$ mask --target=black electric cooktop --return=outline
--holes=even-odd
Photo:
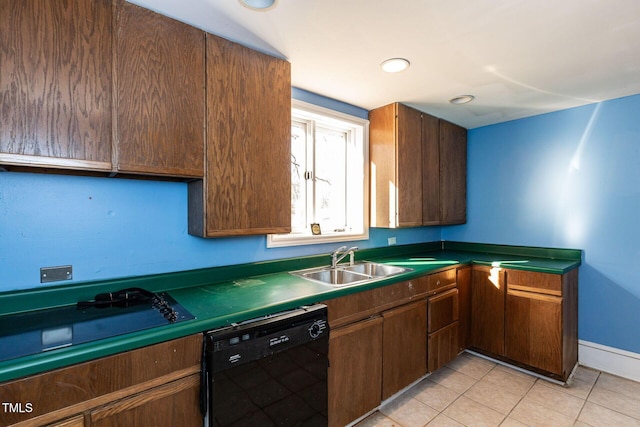
[[[92,341],[193,319],[196,318],[165,292],[153,294],[148,291],[149,297],[136,300],[98,301],[82,302],[76,305],[4,316],[0,317],[0,361],[6,360]]]

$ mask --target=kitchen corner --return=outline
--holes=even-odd
[[[455,267],[474,264],[556,274],[563,274],[578,267],[581,261],[581,251],[575,250],[537,248],[445,242],[419,244],[361,250],[356,253],[356,259],[381,262],[386,264],[409,267],[413,270],[401,275],[352,287],[332,287],[293,276],[290,271],[330,264],[329,255],[321,255],[257,263],[97,282],[2,294],[5,310],[1,315],[6,318],[13,313],[75,304],[78,300],[88,299],[97,293],[132,287],[144,288],[154,292],[167,292],[194,315],[195,319],[86,343],[11,360],[0,362],[0,382],[157,343],[275,312],[362,292]]]

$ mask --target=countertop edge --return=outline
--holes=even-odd
[[[359,286],[329,289],[314,294],[285,299],[273,303],[257,305],[253,308],[204,319],[198,318],[173,325],[164,326],[82,344],[75,346],[0,362],[0,383],[87,361],[202,332],[235,322],[301,306],[320,302],[354,293],[376,288],[430,274],[443,270],[468,265],[491,265],[497,261],[488,260],[486,253],[481,256],[474,252],[457,252],[450,251],[447,255],[458,255],[455,264],[439,265],[418,269],[396,276],[383,279]],[[564,274],[580,266],[582,259],[566,260],[554,260],[539,258],[547,262],[552,261],[556,263],[556,268],[543,265],[523,264],[520,260],[508,261],[500,261],[500,267],[511,269],[534,271],[553,274]],[[390,263],[401,263],[401,259],[411,260],[427,255],[444,254],[448,251],[418,251],[414,253],[400,251],[390,257],[366,258],[370,260]],[[191,288],[182,287],[169,290],[180,303],[180,296],[201,285],[197,285]],[[280,272],[266,274],[284,274]]]

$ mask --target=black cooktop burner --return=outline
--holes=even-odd
[[[90,303],[81,303],[71,306],[10,315],[0,317],[0,361],[5,360],[119,335],[196,318],[165,292],[155,294],[149,293],[152,297],[129,301],[121,301]]]

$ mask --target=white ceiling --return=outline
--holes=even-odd
[[[292,65],[292,85],[369,110],[397,100],[465,127],[472,128],[624,96],[640,93],[640,0],[277,0],[277,7],[265,12],[256,12],[241,6],[238,0],[130,0],[135,3],[253,48],[289,60]],[[412,63],[408,70],[395,74],[385,74],[378,65],[390,57],[405,57]],[[448,100],[460,94],[472,94],[477,98],[470,104],[454,106]]]

